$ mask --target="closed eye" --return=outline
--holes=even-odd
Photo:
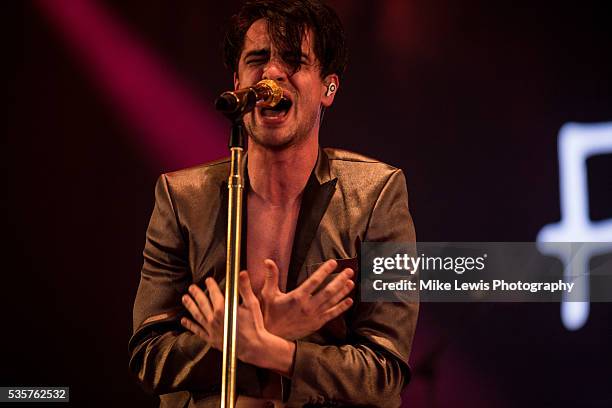
[[[260,65],[266,62],[270,57],[270,49],[260,49],[250,50],[246,52],[245,51],[244,60],[247,65]]]
[[[253,59],[246,61],[246,64],[249,65],[259,65],[263,64],[268,60],[261,58],[257,59]]]

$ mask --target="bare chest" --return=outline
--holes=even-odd
[[[289,207],[279,207],[263,204],[254,200],[247,200],[247,258],[246,262],[254,291],[257,295],[263,286],[265,277],[265,268],[263,262],[267,258],[275,261],[280,270],[279,287],[284,292],[286,288],[287,276],[299,210],[299,203]]]

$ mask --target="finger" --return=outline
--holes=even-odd
[[[241,271],[239,275],[239,291],[244,303],[244,305],[250,308],[253,307],[259,307],[259,303],[253,291],[247,271]]]
[[[208,324],[204,317],[201,313],[199,308],[190,295],[185,294],[182,298],[183,303],[186,308],[195,320],[202,325]]]
[[[268,293],[272,293],[280,290],[279,287],[279,277],[280,273],[278,267],[274,261],[270,259],[265,259],[264,264],[266,268],[264,285],[261,292]]]
[[[321,318],[324,324],[335,318],[339,316],[345,312],[352,306],[353,302],[351,298],[347,298],[342,301],[328,310],[321,314]]]
[[[349,293],[353,290],[355,285],[351,278],[353,274],[352,269],[346,269],[340,274],[322,290],[315,295],[313,299],[315,305],[318,305],[320,310],[325,310],[335,305],[339,302]]]
[[[209,295],[213,309],[213,314],[222,312],[224,309],[224,296],[221,291],[214,279],[210,277],[205,280],[205,283],[209,293]]]
[[[208,333],[199,325],[190,319],[185,317],[184,317],[182,318],[181,319],[181,325],[193,333],[197,335],[203,339],[208,342],[210,342],[209,339]]]
[[[296,290],[310,295],[321,285],[324,280],[330,273],[334,271],[337,266],[337,262],[332,259],[327,261],[322,265],[307,279],[299,286]]]
[[[206,321],[209,322],[213,319],[212,305],[211,305],[207,295],[196,285],[192,284],[189,288],[189,292],[195,301],[199,308]]]

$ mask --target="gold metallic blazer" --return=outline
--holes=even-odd
[[[133,312],[134,331],[129,343],[130,370],[147,390],[160,395],[162,407],[199,407],[218,406],[221,377],[221,353],[180,326],[180,317],[186,314],[180,299],[191,283],[201,284],[209,275],[224,286],[226,247],[228,159],[162,175],[156,183],[155,206],[148,226],[141,277]],[[410,376],[408,361],[418,313],[418,303],[361,303],[358,286],[352,293],[354,304],[345,314],[331,321],[314,334],[297,341],[293,377],[282,380],[280,397],[288,407],[317,406],[347,406],[400,407],[400,393]],[[336,274],[346,267],[354,268],[358,285],[360,245],[362,241],[415,242],[415,231],[409,211],[405,177],[400,169],[351,152],[327,148],[320,149],[317,162],[305,188],[298,218],[288,274],[287,291],[297,287],[325,260],[332,258],[339,260]],[[269,378],[278,378],[259,368],[239,362],[237,370],[237,394],[259,398]]]

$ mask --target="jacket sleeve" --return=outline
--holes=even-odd
[[[401,389],[409,381],[410,372],[408,361],[418,314],[418,303],[400,302],[395,303],[385,302],[366,303],[358,300],[347,314],[349,337],[346,345],[322,345],[297,340],[293,374],[287,405],[291,407],[308,405],[397,407],[401,406]],[[365,235],[364,241],[389,242],[415,242],[414,226],[408,208],[408,200],[405,179],[401,170],[395,170],[387,180],[373,208]]]
[[[192,279],[188,263],[187,248],[187,239],[180,227],[178,216],[166,175],[161,175],[157,182],[155,192],[155,205],[147,231],[142,271],[133,311],[133,334],[128,347],[130,356],[129,365],[130,370],[148,391],[159,394],[189,389],[207,390],[218,383],[221,364],[221,354],[180,325],[180,318],[185,314],[181,299]]]

